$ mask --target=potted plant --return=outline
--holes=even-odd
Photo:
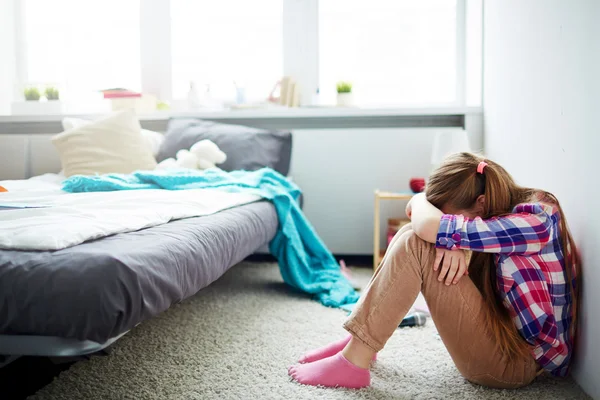
[[[58,89],[54,86],[47,86],[44,91],[45,97],[47,101],[44,104],[44,114],[62,114],[64,111],[63,103],[60,99],[60,93]]]
[[[40,97],[40,93],[37,87],[28,87],[24,89],[24,97],[26,101],[39,101]]]
[[[41,96],[40,91],[37,86],[31,85],[22,90],[25,101],[17,101],[12,103],[11,108],[12,115],[44,115],[63,114],[63,102],[59,100],[60,96],[58,89],[53,86],[47,86],[44,90],[44,97]]]
[[[48,86],[45,90],[45,96],[48,101],[54,101],[59,100],[59,90],[56,88],[52,86]]]
[[[337,96],[337,105],[341,107],[345,107],[352,106],[353,104],[352,83],[347,81],[341,81],[336,84]]]

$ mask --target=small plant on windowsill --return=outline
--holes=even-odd
[[[59,92],[53,87],[46,88],[43,92],[44,97],[43,100],[37,85],[29,84],[23,91],[25,101],[16,101],[11,103],[11,114],[16,115],[59,115],[64,113],[64,104],[59,98]]]
[[[40,93],[38,89],[34,87],[28,87],[24,89],[24,96],[26,101],[39,101],[40,97]]]
[[[341,107],[348,107],[353,105],[352,83],[347,81],[341,81],[336,84],[337,96],[337,105]]]
[[[50,86],[45,89],[45,96],[48,101],[54,101],[59,100],[60,96],[59,91],[57,88]]]

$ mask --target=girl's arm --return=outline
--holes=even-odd
[[[514,209],[512,214],[484,219],[477,217],[473,219],[469,219],[461,215],[445,215],[441,218],[436,246],[448,248],[455,248],[480,252],[496,253],[509,255],[514,254],[526,255],[537,253],[545,247],[551,239],[556,221],[551,208],[538,203],[532,204],[521,204]]]
[[[407,215],[411,218],[412,228],[416,235],[425,241],[436,245],[441,222],[443,215],[442,211],[437,208],[427,201],[424,194],[417,194],[407,206]],[[434,271],[440,270],[438,278],[440,282],[444,280],[446,285],[457,284],[463,275],[467,274],[467,265],[464,251],[450,251],[438,248],[436,252],[436,257],[433,267]]]
[[[414,196],[407,207],[407,212],[411,221],[413,231],[422,239],[430,243],[436,244],[436,242],[441,220],[443,213],[429,202],[427,200],[424,193],[421,193]]]
[[[553,208],[539,203],[517,205],[513,213],[505,216],[495,217],[484,220],[479,217],[472,219],[467,218],[461,215],[446,215],[426,200],[425,195],[422,193],[414,196],[407,208],[407,213],[412,223],[413,230],[421,239],[434,244],[439,248],[471,250],[472,251],[507,254],[534,254],[540,251],[550,240],[553,227],[556,222],[553,218]]]

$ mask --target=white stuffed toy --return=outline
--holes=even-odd
[[[169,158],[164,160],[156,166],[157,169],[183,168],[196,169],[202,170],[216,167],[216,164],[220,164],[226,161],[226,154],[220,150],[218,146],[213,142],[209,140],[201,140],[193,145],[189,150],[179,150],[176,154],[176,158]]]

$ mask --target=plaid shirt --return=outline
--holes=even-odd
[[[511,215],[484,220],[479,217],[471,220],[461,215],[444,215],[441,220],[436,246],[442,248],[454,248],[496,254],[498,291],[514,322],[521,335],[532,347],[533,356],[541,367],[556,376],[567,376],[572,350],[572,341],[570,332],[572,300],[566,278],[563,254],[559,231],[560,214],[557,207],[540,203],[516,205]]]

